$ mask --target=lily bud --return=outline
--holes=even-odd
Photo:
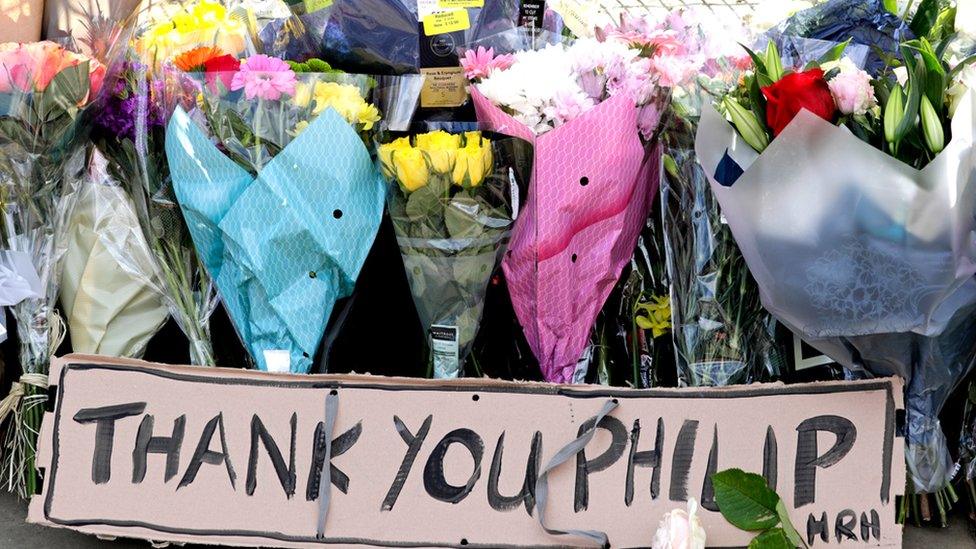
[[[891,144],[895,144],[898,136],[896,135],[897,129],[904,115],[905,108],[904,103],[905,98],[901,86],[895,85],[892,90],[885,108],[883,125],[886,141]]]
[[[933,154],[937,154],[943,150],[945,146],[945,137],[942,124],[937,112],[927,96],[922,95],[921,104],[921,118],[924,137],[927,145],[929,149]]]
[[[752,111],[745,108],[737,101],[727,97],[723,102],[723,106],[732,120],[733,124],[742,138],[754,149],[758,152],[762,152],[769,146],[769,140],[768,135]]]

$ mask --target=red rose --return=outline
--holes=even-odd
[[[828,121],[833,122],[837,108],[822,70],[818,68],[807,71],[788,74],[772,85],[761,89],[767,100],[766,116],[768,124],[777,136],[803,108]]]
[[[238,72],[240,68],[240,61],[231,55],[221,55],[206,60],[203,64],[208,87],[212,92],[217,92],[216,84],[218,77],[223,86],[223,91],[229,90],[234,73]]]

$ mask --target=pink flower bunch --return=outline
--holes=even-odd
[[[639,51],[642,57],[649,59],[649,70],[657,84],[664,87],[676,87],[688,84],[700,73],[711,78],[729,68],[741,69],[750,66],[751,59],[738,43],[744,41],[744,29],[726,28],[725,23],[699,10],[687,9],[673,12],[660,21],[649,16],[639,17],[623,13],[618,24],[608,26],[598,31],[597,36],[600,41],[616,41],[625,43]]]
[[[678,33],[663,26],[649,17],[640,17],[624,13],[620,16],[620,23],[596,29],[596,35],[599,41],[617,41],[625,43],[633,48],[641,50],[641,54],[645,57],[649,56],[675,52],[683,47]]]
[[[278,100],[284,95],[294,95],[297,82],[296,75],[286,62],[280,59],[261,54],[250,57],[241,62],[239,71],[234,73],[229,88],[234,91],[243,89],[246,99]]]
[[[487,77],[495,70],[504,70],[510,68],[514,62],[514,57],[509,54],[495,56],[493,48],[485,49],[482,45],[475,49],[470,49],[465,51],[464,55],[460,60],[461,65],[467,79],[474,81],[480,80]]]
[[[68,50],[58,44],[48,41],[21,44],[15,43],[0,43],[0,93],[44,91],[55,77],[63,70],[89,62],[89,94],[81,103],[86,103],[99,92],[105,77],[106,67],[95,59]]]

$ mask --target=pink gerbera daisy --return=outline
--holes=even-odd
[[[265,55],[259,54],[250,57],[241,63],[239,72],[233,75],[230,88],[234,91],[244,89],[246,99],[278,100],[283,95],[293,95],[297,83],[295,74],[283,60]]]
[[[511,67],[514,62],[513,56],[508,54],[504,55],[495,56],[493,48],[486,49],[482,46],[478,46],[477,50],[471,49],[467,50],[460,62],[465,74],[466,78],[470,80],[479,80],[487,77],[495,70],[503,70]]]

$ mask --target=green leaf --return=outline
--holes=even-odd
[[[851,38],[834,46],[823,55],[814,65],[819,66],[829,62],[838,61],[842,56],[851,42]]]
[[[780,521],[780,525],[791,545],[791,547],[804,547],[805,545],[801,537],[792,523],[792,521],[784,502],[780,500],[776,507],[777,514]]]
[[[85,62],[78,65],[66,68],[57,73],[42,93],[37,107],[39,117],[45,121],[53,120],[66,113],[71,114],[77,111],[77,105],[88,96],[89,88],[89,63]]]
[[[939,60],[945,60],[945,55],[949,47],[958,37],[958,33],[951,33],[940,41],[936,49],[936,55]]]
[[[935,24],[929,33],[928,37],[930,41],[936,41],[943,40],[944,38],[953,34],[955,27],[955,20],[957,11],[957,7],[949,7],[941,10]]]
[[[795,549],[802,546],[794,545],[788,538],[783,529],[779,528],[774,528],[761,533],[748,544],[748,549]]]
[[[484,231],[484,225],[476,219],[480,209],[480,202],[468,196],[458,195],[453,198],[445,211],[444,218],[448,231],[452,238],[460,239],[465,238],[478,238]]]
[[[758,81],[755,77],[751,77],[747,83],[747,87],[749,95],[750,105],[751,112],[755,115],[756,119],[762,121],[766,120],[766,115],[767,101],[762,91]]]
[[[418,189],[410,194],[405,208],[405,213],[410,221],[416,223],[423,223],[436,217],[439,216],[439,211],[442,207],[439,195],[434,193],[430,186],[426,186]]]
[[[744,45],[740,44],[747,52],[752,59],[755,65],[755,70],[756,74],[767,74],[767,71],[765,61],[758,54],[748,47]]]
[[[919,5],[915,15],[911,22],[910,27],[916,37],[926,37],[935,26],[942,8],[942,0],[922,0]]]
[[[927,70],[924,64],[917,63],[914,71],[909,73],[908,88],[908,96],[903,117],[899,126],[895,134],[902,137],[908,133],[916,124],[920,110],[921,102],[927,79]]]
[[[737,469],[729,469],[712,475],[712,479],[716,502],[723,517],[730,523],[743,530],[756,531],[765,530],[776,526],[780,521],[777,510],[780,499],[778,495],[768,487],[766,481],[762,476]]]
[[[885,9],[891,13],[898,15],[898,5],[897,0],[884,0],[884,5]]]

